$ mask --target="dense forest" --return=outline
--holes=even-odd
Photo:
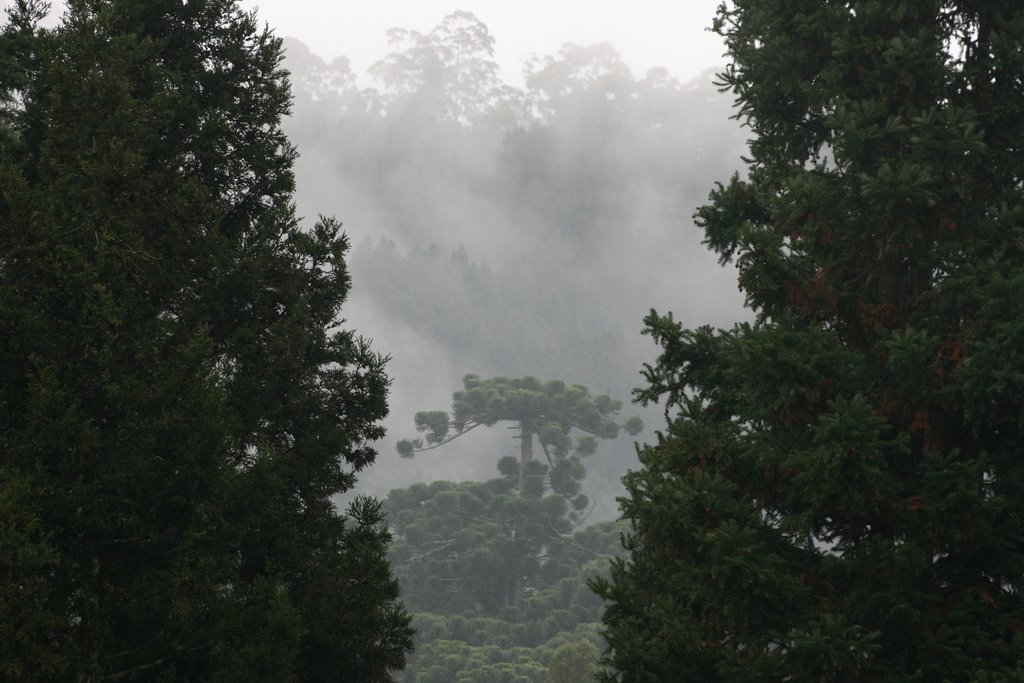
[[[400,440],[398,450],[405,458],[448,445],[478,427],[511,427],[520,453],[490,461],[500,476],[484,482],[434,482],[391,491],[384,505],[396,538],[390,557],[403,590],[403,599],[413,614],[417,647],[400,681],[423,683],[449,681],[577,682],[591,680],[598,667],[600,599],[588,588],[588,581],[606,573],[608,560],[621,553],[620,538],[624,528],[612,522],[582,527],[593,510],[581,486],[586,474],[585,460],[596,453],[599,441],[613,440],[621,429],[634,436],[643,428],[638,417],[621,418],[621,403],[605,395],[592,395],[585,386],[527,378],[465,376],[462,389],[453,393],[451,410],[418,411],[415,426],[425,437]]]
[[[393,28],[388,52],[360,75],[342,57],[328,64],[294,38],[281,39],[233,0],[71,0],[56,23],[41,0],[11,1],[0,34],[0,678],[12,681],[524,683],[655,683],[1024,681],[1024,431],[1019,400],[1024,384],[1024,9],[1016,2],[799,2],[732,0],[709,19],[729,50],[722,70],[683,83],[659,67],[636,76],[609,44],[573,45],[526,62],[521,86],[503,81],[488,26],[470,12],[454,11],[429,30]]]

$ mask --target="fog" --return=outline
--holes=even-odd
[[[241,0],[241,6],[248,10],[257,9],[260,19],[267,22],[280,35],[296,36],[328,62],[341,55],[350,60],[359,77],[388,50],[387,29],[401,27],[427,32],[447,14],[458,8],[475,13],[499,39],[494,46],[494,58],[506,81],[522,86],[521,63],[526,56],[554,54],[567,42],[583,45],[612,42],[635,71],[642,73],[655,66],[664,66],[685,80],[721,63],[724,46],[719,36],[706,30],[720,0],[689,0],[684,3],[667,3],[662,0],[591,0],[583,4],[578,0],[463,0],[455,5],[435,0],[382,0],[361,4],[356,11],[351,5],[320,0]]]
[[[400,461],[393,442],[414,434],[413,414],[419,410],[446,408],[464,373],[564,379],[624,401],[624,416],[644,412],[648,439],[659,424],[658,412],[629,405],[631,390],[641,384],[640,369],[657,351],[641,330],[648,309],[669,310],[688,325],[727,325],[743,316],[735,275],[704,248],[691,216],[715,183],[740,169],[745,133],[730,117],[732,96],[715,88],[712,69],[683,82],[662,67],[635,74],[611,44],[566,45],[555,54],[530,58],[517,87],[504,78],[494,57],[495,37],[476,15],[457,11],[430,27],[401,27],[391,33],[393,51],[379,56],[366,73],[356,73],[344,56],[325,60],[296,38],[286,39],[286,61],[295,93],[294,112],[285,129],[298,148],[297,201],[300,215],[332,214],[341,219],[351,240],[352,294],[344,312],[348,326],[373,339],[376,351],[391,355],[391,417],[377,463],[361,474],[359,491],[380,495],[417,481],[481,479],[493,477],[495,460],[517,447],[504,428],[475,433],[445,448]],[[630,438],[603,445],[589,460],[585,488],[599,504],[595,519],[614,517],[618,478],[636,461]]]

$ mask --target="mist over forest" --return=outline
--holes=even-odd
[[[336,215],[354,245],[347,261],[353,287],[345,309],[347,324],[372,339],[376,351],[390,354],[390,413],[377,459],[343,498],[366,492],[383,500],[395,541],[389,556],[418,636],[403,681],[589,681],[604,641],[598,632],[601,604],[587,582],[606,573],[608,558],[621,554],[620,525],[596,524],[618,519],[623,474],[639,466],[633,441],[652,439],[661,409],[630,405],[643,363],[653,361],[655,344],[640,332],[649,309],[672,310],[684,324],[726,326],[745,316],[734,269],[722,267],[704,245],[691,217],[716,180],[727,180],[741,164],[745,132],[732,118],[732,96],[718,91],[713,70],[683,82],[660,67],[635,75],[610,44],[566,45],[556,54],[525,60],[521,89],[503,81],[493,55],[495,39],[480,18],[457,11],[423,34],[403,27],[389,32],[392,50],[360,75],[342,58],[327,63],[293,37],[283,43],[295,104],[284,129],[298,150],[296,199],[300,215]],[[466,375],[565,381],[622,402],[621,419],[640,414],[650,426],[646,434],[620,432],[608,414],[588,429],[604,441],[584,458],[546,452],[560,437],[538,439],[547,461],[520,452],[528,424],[504,412],[496,423],[404,460],[395,445],[429,423],[418,411],[446,411]],[[471,396],[503,396],[509,385],[470,380],[454,414],[480,409]],[[569,400],[558,383],[536,385],[513,378],[517,394]],[[439,441],[450,438],[448,416],[442,414]]]
[[[804,681],[1024,681],[1024,118],[1024,5],[1019,2],[722,2],[710,22],[729,58],[717,74],[634,73],[610,44],[574,45],[526,59],[521,81],[501,74],[486,23],[459,10],[430,27],[401,27],[364,74],[339,57],[329,63],[234,0],[15,1],[0,19],[0,680],[18,682],[581,683]],[[697,23],[667,9],[655,17],[678,23],[680,42]]]
[[[515,446],[501,430],[470,435],[442,451],[399,462],[393,442],[412,433],[415,411],[444,407],[466,373],[574,381],[628,403],[643,363],[652,360],[655,345],[640,333],[648,309],[671,310],[684,324],[726,326],[744,316],[734,270],[719,265],[690,218],[716,180],[727,180],[740,164],[746,135],[732,116],[732,95],[718,91],[712,70],[684,82],[660,67],[635,75],[610,44],[566,45],[556,54],[525,60],[522,89],[502,82],[492,51],[497,37],[473,14],[456,11],[422,34],[407,27],[388,32],[392,47],[366,74],[355,74],[344,57],[327,63],[294,37],[284,40],[295,104],[284,128],[300,153],[296,168],[298,213],[338,215],[353,244],[349,265],[354,287],[345,314],[351,325],[392,358],[388,368],[393,380],[387,436],[376,464],[360,474],[358,490],[380,495],[417,481],[487,479],[494,475],[494,454]],[[588,460],[585,487],[598,504],[593,520],[615,518],[619,478],[635,460],[631,437],[606,445]]]

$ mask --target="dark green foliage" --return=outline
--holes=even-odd
[[[433,449],[478,426],[512,420],[519,431],[521,457],[501,457],[496,466],[503,477],[485,482],[419,484],[390,492],[386,503],[396,539],[391,558],[418,631],[417,652],[402,680],[408,683],[430,681],[512,681],[516,683],[545,683],[552,652],[562,644],[589,641],[594,649],[600,642],[596,635],[600,601],[587,587],[587,580],[598,576],[617,547],[621,531],[613,524],[598,525],[573,534],[590,502],[579,486],[585,474],[582,457],[595,451],[597,438],[614,438],[621,427],[614,419],[621,405],[607,396],[592,396],[586,388],[557,381],[543,383],[531,377],[482,379],[467,374],[463,391],[455,392],[451,411],[418,412],[415,423]],[[425,444],[408,440],[398,449],[410,456]],[[546,464],[533,458],[534,436],[546,455]],[[573,448],[573,430],[585,431]],[[638,419],[631,428],[643,428]]]
[[[61,670],[63,663],[59,646],[49,640],[49,635],[62,626],[60,616],[47,607],[52,599],[53,586],[46,578],[57,568],[59,559],[57,553],[50,543],[36,504],[31,479],[6,468],[0,469],[0,592],[0,645],[0,678],[12,681],[29,680],[36,676],[51,676]]]
[[[390,556],[417,629],[417,650],[401,679],[406,682],[504,680],[545,683],[553,655],[562,645],[587,643],[593,649],[592,665],[597,662],[599,598],[586,587],[587,580],[604,573],[609,557],[618,549],[621,526],[609,523],[595,525],[570,536],[564,533],[570,528],[563,498],[525,499],[515,495],[516,473],[489,482],[434,482],[391,491],[386,504],[396,539]],[[509,599],[518,586],[524,597],[517,606]],[[518,584],[515,575],[517,570],[523,575]]]
[[[0,299],[0,542],[0,639],[6,680],[327,681],[354,675],[360,681],[388,681],[411,645],[411,631],[384,558],[388,541],[378,503],[360,499],[343,517],[331,502],[376,455],[366,442],[382,437],[388,381],[382,358],[351,332],[337,330],[349,282],[344,260],[348,242],[333,218],[300,229],[291,202],[295,153],[279,127],[290,100],[278,42],[230,0],[71,0],[63,24],[48,32],[33,27],[42,4],[17,2],[0,38]]]
[[[406,596],[406,602],[411,610],[450,613],[474,612],[485,615],[496,615],[504,608],[514,604],[514,590],[531,593],[538,584],[546,585],[571,575],[579,559],[563,541],[572,528],[565,500],[557,496],[531,499],[518,496],[515,491],[517,479],[514,475],[486,482],[416,484],[408,489],[392,491],[387,500],[389,514],[398,542],[392,552]]]
[[[725,37],[734,62],[723,75],[753,133],[749,178],[718,187],[697,217],[709,245],[725,260],[734,260],[756,323],[727,330],[688,330],[671,318],[651,313],[648,331],[663,349],[638,398],[665,401],[668,429],[640,455],[644,469],[626,478],[625,514],[634,526],[627,559],[613,565],[612,582],[594,582],[607,603],[608,681],[1003,681],[1023,678],[1024,436],[1019,397],[1024,385],[1024,203],[1021,180],[1024,175],[1024,6],[1017,2],[736,2],[721,8],[715,28]]]

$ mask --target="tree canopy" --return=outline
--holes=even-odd
[[[390,555],[418,629],[417,652],[402,680],[423,683],[487,680],[532,683],[579,678],[597,667],[597,619],[601,602],[586,587],[587,580],[601,574],[615,549],[620,531],[614,524],[595,525],[577,532],[589,500],[580,490],[585,471],[582,458],[596,451],[596,438],[614,438],[623,426],[633,435],[643,427],[638,417],[621,425],[615,420],[622,404],[605,395],[594,396],[585,387],[557,381],[542,382],[533,377],[484,379],[466,374],[463,389],[453,394],[451,411],[426,411],[415,414],[416,427],[426,437],[398,442],[398,450],[405,458],[446,444],[475,428],[511,421],[520,441],[520,458],[508,456],[496,460],[501,477],[484,482],[435,482],[390,491],[386,504],[397,540]],[[540,443],[548,464],[533,458],[533,442]]]
[[[438,490],[445,482],[392,491],[387,501],[394,512],[395,527],[406,553],[396,550],[396,556],[409,562],[409,552],[423,562],[402,579],[414,585],[421,609],[456,609],[457,604],[492,616],[506,608],[521,609],[527,594],[555,578],[564,578],[566,564],[557,558],[571,532],[585,520],[589,500],[579,484],[586,474],[582,459],[596,451],[596,437],[615,438],[621,426],[614,419],[622,405],[606,395],[592,396],[584,386],[555,381],[543,383],[533,377],[482,379],[472,374],[464,376],[464,390],[453,393],[452,411],[426,411],[415,414],[417,429],[426,433],[426,446],[422,439],[399,441],[398,450],[405,457],[449,443],[475,428],[509,420],[519,432],[520,457],[505,456],[497,461],[501,479]],[[626,422],[627,431],[635,435],[643,426],[638,417]],[[533,458],[533,441],[540,442],[547,464]],[[573,430],[584,431],[573,446]]]
[[[350,284],[344,259],[349,243],[331,217],[300,227],[292,202],[294,150],[280,128],[291,101],[279,41],[230,0],[71,0],[59,27],[40,29],[46,3],[16,0],[0,35],[0,443],[0,676],[7,680],[117,680],[274,681],[389,680],[411,647],[411,630],[385,557],[389,539],[379,502],[359,497],[342,516],[332,502],[376,456],[368,442],[382,437],[388,385],[384,358],[340,321]]]
[[[592,396],[587,388],[581,385],[567,385],[558,379],[543,383],[533,377],[514,378],[498,377],[486,379],[471,374],[464,376],[464,389],[453,394],[451,411],[422,411],[415,414],[416,429],[426,434],[425,439],[404,439],[398,442],[397,451],[404,457],[440,446],[480,426],[492,426],[503,421],[513,422],[519,433],[520,459],[507,458],[498,463],[503,474],[517,474],[519,496],[539,498],[547,486],[556,493],[572,500],[573,507],[579,512],[586,508],[589,499],[580,492],[580,481],[586,473],[581,459],[594,453],[597,446],[596,438],[614,439],[622,427],[631,435],[637,435],[644,427],[639,417],[630,417],[623,425],[615,421],[622,404],[606,395]],[[547,460],[546,466],[534,462],[533,443],[535,436]],[[583,432],[574,443],[571,435],[574,431]]]
[[[626,558],[596,588],[607,601],[608,681],[840,681],[1019,680],[1024,674],[1021,589],[1024,584],[1024,431],[1018,400],[1024,385],[1024,196],[1024,49],[1024,8],[1017,2],[736,2],[721,7],[714,28],[725,38],[733,62],[722,75],[752,133],[749,175],[718,186],[696,217],[710,247],[739,268],[739,283],[757,320],[727,330],[687,329],[669,316],[650,314],[647,330],[662,347],[639,398],[664,402],[669,426],[641,455],[643,470],[627,476],[624,512],[633,525]]]
[[[399,680],[408,683],[440,683],[488,680],[546,683],[550,680],[577,680],[596,668],[602,642],[597,632],[602,602],[586,587],[587,579],[607,573],[607,560],[619,550],[620,524],[607,522],[570,533],[564,498],[551,495],[542,500],[524,499],[516,494],[517,476],[505,475],[485,482],[434,482],[391,491],[384,503],[396,538],[389,556],[417,630],[416,649]],[[516,604],[513,590],[522,585],[522,599]],[[517,570],[522,574],[521,584],[512,579]],[[578,678],[564,678],[572,670]]]

